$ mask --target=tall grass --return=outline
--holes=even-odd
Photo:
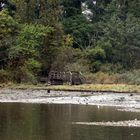
[[[93,74],[92,73],[86,74],[87,83],[98,84],[133,84],[140,85],[140,70],[134,70],[132,71],[128,71],[120,74],[118,73],[113,74],[100,72]]]
[[[132,70],[134,71],[130,71],[122,74],[121,73],[119,81],[125,83],[129,84],[133,84],[140,85],[140,70]]]
[[[92,84],[118,84],[119,83],[118,79],[119,81],[119,78],[117,74],[111,74],[100,72],[94,74],[90,73],[86,75],[86,79],[87,83]]]

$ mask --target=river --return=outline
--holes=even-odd
[[[0,140],[140,140],[140,128],[132,127],[121,127],[105,126],[83,125],[73,124],[73,122],[87,122],[118,121],[129,120],[140,119],[140,112],[130,112],[120,111],[115,107],[103,107],[84,105],[60,104],[35,104],[13,103],[0,103]]]

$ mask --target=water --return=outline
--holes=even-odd
[[[113,121],[130,120],[135,118],[140,119],[140,113],[134,113],[117,111],[116,108],[108,107],[101,107],[99,108],[95,106],[68,105],[43,104],[36,104],[6,103],[0,103],[0,140],[140,140],[140,128],[118,127],[93,126],[81,125],[73,125],[72,122],[83,122],[106,121]]]

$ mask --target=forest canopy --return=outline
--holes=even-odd
[[[139,71],[140,67],[140,4],[139,0],[0,0],[0,82],[12,81],[20,83],[23,82],[33,82],[42,76],[47,76],[51,70],[62,71],[80,71],[83,73],[96,73],[101,72],[110,74],[122,73],[130,71]]]

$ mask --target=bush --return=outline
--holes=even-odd
[[[12,76],[12,80],[15,82],[20,83],[36,83],[37,81],[35,75],[25,67],[23,66],[22,66],[18,67],[18,68],[13,70],[11,76]]]
[[[100,67],[100,71],[104,72],[105,73],[120,73],[124,72],[123,66],[119,63],[115,64],[107,63],[105,64],[104,64]]]
[[[140,70],[132,70],[134,71],[130,71],[122,74],[121,73],[119,81],[124,83],[131,84],[135,84],[140,85]]]
[[[100,84],[118,84],[119,82],[119,75],[117,74],[112,74],[100,72],[98,72],[94,74],[90,73],[84,76],[86,76],[87,83]]]
[[[89,65],[88,65],[86,60],[82,59],[84,60],[80,60],[76,62],[67,64],[64,69],[66,71],[78,71],[83,73],[84,74],[89,73]]]
[[[89,73],[85,75],[87,80],[87,83],[100,84],[127,84],[140,85],[140,70],[132,70],[134,71],[130,71],[120,74],[119,73],[113,74],[101,72],[99,72],[92,74],[94,73]]]
[[[100,70],[100,68],[102,65],[104,61],[104,60],[106,57],[105,51],[101,48],[100,47],[97,47],[87,50],[86,55],[86,57],[89,61],[91,67],[91,71],[94,72],[96,72]]]
[[[67,66],[72,64],[77,63],[78,60],[81,59],[82,55],[82,53],[80,49],[76,49],[69,47],[63,47],[61,48],[59,53],[54,61],[51,66],[51,70],[62,71],[64,71]]]
[[[1,69],[0,72],[0,83],[6,83],[11,80],[10,77],[10,73],[6,70]]]
[[[41,69],[41,63],[33,59],[27,59],[29,60],[25,62],[25,65],[29,71],[33,71],[31,72],[36,73]]]

